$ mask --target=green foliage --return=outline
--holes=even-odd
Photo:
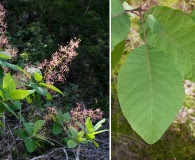
[[[140,135],[147,143],[152,144],[159,140],[160,138],[170,125],[181,108],[184,100],[184,94],[183,79],[188,79],[194,81],[194,59],[195,56],[194,51],[194,28],[195,24],[192,18],[192,14],[188,14],[182,11],[160,6],[155,6],[147,11],[144,15],[142,12],[145,11],[141,8],[133,9],[127,12],[135,13],[137,10],[140,17],[140,34],[145,44],[144,45],[133,50],[126,59],[120,70],[118,77],[117,88],[118,96],[122,112],[134,131]],[[119,37],[121,36],[125,38],[124,34],[127,30],[122,29],[122,33],[117,32],[122,28],[114,24],[115,20],[112,20],[112,32],[119,34],[118,37],[114,36],[111,43],[117,50],[119,43],[123,40]],[[122,49],[113,51],[111,55],[115,57],[117,51],[120,56]],[[114,0],[112,2],[112,8],[119,7],[114,5],[116,5]],[[123,25],[120,20],[117,20],[118,24]],[[122,15],[123,11],[117,14]],[[128,24],[128,31],[130,27]]]
[[[40,132],[45,126],[46,121],[38,119],[35,123],[31,122],[24,122],[26,121],[23,116],[15,111],[23,109],[20,100],[26,98],[29,103],[32,103],[33,100],[37,100],[38,103],[40,103],[40,95],[46,96],[49,100],[51,97],[47,89],[48,88],[59,93],[64,94],[60,90],[52,85],[44,83],[42,80],[42,75],[40,71],[36,69],[31,68],[28,72],[31,77],[25,82],[26,87],[32,90],[27,90],[17,89],[17,84],[14,80],[10,73],[7,73],[3,78],[2,86],[0,92],[1,101],[0,106],[1,104],[1,110],[0,117],[5,110],[8,110],[11,114],[20,119],[23,123],[24,128],[15,130],[14,132],[17,136],[21,137],[24,141],[25,146],[28,152],[31,153],[35,151],[37,146],[41,147],[40,141],[44,141],[48,142],[53,145],[55,144],[48,140],[44,135],[40,134]],[[94,132],[102,126],[101,124],[105,122],[104,120],[99,122],[94,129],[89,117],[86,121],[85,126],[83,126],[84,130],[78,131],[73,127],[69,127],[68,124],[71,118],[69,113],[64,113],[60,110],[54,115],[50,115],[54,123],[51,129],[51,133],[55,136],[61,134],[67,137],[66,139],[68,139],[67,144],[69,148],[74,148],[81,144],[88,144],[88,140],[92,142],[97,146],[99,145],[94,141],[95,134],[101,133],[99,132]],[[4,123],[0,122],[0,126],[4,128]],[[43,107],[39,104],[40,109]],[[108,131],[106,130],[102,130],[101,132]]]
[[[69,148],[74,148],[79,145],[82,144],[88,144],[88,142],[92,142],[96,147],[99,147],[99,144],[93,139],[95,139],[95,135],[109,130],[98,130],[102,127],[102,123],[106,122],[105,121],[105,119],[101,120],[94,126],[93,125],[89,117],[88,117],[85,122],[85,126],[84,127],[81,123],[77,122],[77,124],[81,129],[82,130],[78,132],[78,130],[76,128],[72,127],[69,128],[70,135],[71,135],[67,140],[67,144]]]
[[[148,50],[148,57],[146,57],[146,53],[145,46],[140,47],[135,49],[127,58],[125,62],[121,68],[118,77],[118,96],[121,103],[120,104],[124,115],[127,119],[131,126],[147,143],[152,144],[158,140],[166,130],[172,122],[179,111],[183,103],[184,97],[184,89],[181,75],[179,73],[175,64],[165,55],[160,51],[156,49],[150,48]],[[132,98],[128,98],[130,94]],[[169,110],[169,114],[167,114],[167,110]]]
[[[63,94],[59,89],[54,86],[50,84],[42,83],[43,82],[39,83],[40,85],[53,90],[54,91],[59,93],[63,95]]]
[[[175,10],[167,7],[156,6],[156,7],[151,8],[150,11],[157,20],[163,25],[164,29],[163,31],[153,34],[147,24],[146,23],[144,27],[147,38],[147,44],[153,47],[157,48],[172,58],[172,61],[177,64],[178,69],[184,79],[195,80],[194,77],[194,56],[193,52],[194,48],[194,45],[192,45],[194,41],[194,30],[195,24],[191,18],[184,12],[179,10]],[[160,14],[166,12],[171,13],[169,14]],[[160,28],[157,25],[156,28]],[[142,36],[143,38],[143,34],[141,31]]]
[[[28,90],[12,90],[9,94],[10,101],[11,100],[18,100],[26,98],[30,93]]]
[[[16,137],[19,149],[14,159],[22,153],[21,159],[27,159],[34,155],[39,154],[52,147],[45,142],[58,146],[64,145],[61,138],[68,137],[70,140],[67,145],[72,148],[82,144],[88,144],[88,140],[85,137],[85,132],[81,128],[68,126],[71,118],[69,113],[63,113],[64,109],[70,109],[64,105],[60,107],[60,97],[52,94],[54,92],[64,95],[60,89],[65,88],[66,84],[54,84],[58,87],[43,82],[43,76],[40,70],[35,68],[27,68],[27,71],[21,69],[28,64],[37,64],[46,58],[50,58],[52,53],[56,50],[58,45],[63,45],[73,37],[82,37],[83,42],[80,51],[81,55],[74,66],[76,68],[73,73],[73,80],[71,80],[77,93],[75,96],[69,88],[69,92],[73,98],[65,97],[73,104],[78,97],[93,103],[95,97],[98,99],[95,105],[100,106],[108,110],[108,64],[109,56],[108,51],[109,44],[108,39],[109,35],[108,30],[108,12],[109,5],[108,1],[88,3],[79,1],[45,1],[23,1],[19,0],[13,1],[9,1],[2,2],[8,9],[6,18],[9,26],[8,36],[11,44],[19,50],[15,59],[11,61],[10,55],[2,51],[0,54],[0,77],[2,81],[0,88],[0,115],[5,114],[6,123],[15,116],[13,120],[18,122],[17,130],[13,131]],[[47,106],[53,107],[55,103],[60,108],[56,114],[51,113],[47,116],[51,119],[47,120],[44,114]],[[5,67],[9,67],[9,73],[4,76],[3,71]],[[11,129],[5,125],[3,130],[0,129],[1,133]],[[75,77],[82,77],[78,84],[74,81]],[[21,145],[25,145],[26,150],[30,153],[26,153]],[[99,92],[89,92],[89,91],[99,89]],[[12,146],[9,152],[15,152]],[[51,102],[47,100],[52,100],[52,97],[57,98]],[[89,65],[86,70],[81,69]],[[102,14],[107,19],[101,18]],[[51,141],[48,137],[54,138]],[[2,148],[6,148],[4,143]],[[41,148],[36,150],[37,146]],[[19,141],[16,136],[20,137]],[[78,19],[78,15],[82,16]],[[10,72],[10,69],[15,70]],[[24,144],[19,142],[24,141]],[[107,101],[105,100],[107,96]]]
[[[56,135],[60,134],[61,133],[63,129],[61,125],[60,124],[57,124],[53,125],[52,129],[52,133]]]
[[[80,144],[76,141],[74,140],[69,140],[67,143],[68,148],[74,148],[78,145]]]
[[[36,144],[34,139],[30,138],[27,138],[25,141],[25,146],[29,153],[30,153],[34,152],[36,148]]]
[[[44,126],[45,122],[44,120],[38,120],[33,126],[33,134],[31,135],[36,135],[39,130]]]
[[[11,55],[9,55],[9,54],[4,52],[0,52],[0,60],[6,60],[11,59]]]
[[[112,40],[111,47],[111,51],[113,51],[115,46],[126,38],[128,33],[129,33],[130,22],[129,17],[128,15],[124,13],[124,10],[119,0],[112,0],[111,3],[111,18],[112,16],[111,25],[111,42]],[[121,25],[122,24],[124,25]]]
[[[58,49],[58,45],[65,45],[74,37],[79,37],[81,40],[78,51],[78,57],[71,63],[70,70],[72,72],[66,75],[67,82],[65,84],[57,83],[54,85],[63,91],[71,83],[79,86],[79,90],[74,91],[76,93],[75,97],[73,93],[71,99],[67,98],[62,105],[70,105],[72,107],[74,101],[81,99],[86,103],[90,102],[93,107],[98,108],[102,107],[103,111],[107,112],[107,117],[109,112],[109,43],[109,1],[96,1],[90,2],[80,1],[65,1],[57,0],[47,1],[43,0],[37,1],[29,1],[15,0],[14,2],[11,0],[3,1],[6,11],[6,21],[8,25],[7,32],[10,42],[10,44],[19,50],[17,58],[14,62],[23,68],[28,64],[32,64],[36,65],[46,59],[50,59],[53,53]],[[103,100],[107,97],[107,101]],[[97,99],[97,102],[93,99]]]

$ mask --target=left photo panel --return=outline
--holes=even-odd
[[[110,131],[109,120],[109,19],[109,0],[103,1],[83,1],[53,0],[49,1],[41,0],[37,1],[33,0],[0,0],[0,159],[19,160],[23,159],[36,160],[109,160],[109,135]]]

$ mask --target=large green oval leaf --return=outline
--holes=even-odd
[[[176,66],[168,57],[158,50],[150,48],[148,50],[149,54],[146,57],[146,50],[144,45],[140,47],[135,49],[127,58],[121,68],[120,72],[119,72],[117,88],[118,88],[118,94],[120,105],[124,115],[133,128],[147,143],[152,144],[156,142],[162,135],[173,121],[180,109],[182,105],[184,98],[184,90],[182,78],[178,71]]]
[[[115,46],[127,37],[128,34],[130,29],[130,19],[128,15],[125,12],[120,1],[121,0],[111,0],[111,51],[113,51]]]
[[[144,26],[146,33],[147,40],[147,44],[153,47],[157,48],[165,53],[170,56],[172,60],[176,63],[179,70],[184,79],[189,79],[193,81],[195,81],[195,47],[194,42],[195,44],[195,25],[193,21],[188,14],[182,11],[169,8],[167,7],[158,6],[151,8],[149,11],[154,17],[159,23],[163,25],[164,30],[160,32],[155,32],[156,34],[152,33],[151,26],[150,28],[146,22]],[[143,38],[143,33],[142,36]]]

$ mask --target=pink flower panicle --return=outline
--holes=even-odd
[[[90,109],[86,109],[79,103],[77,103],[77,106],[70,111],[70,116],[71,118],[69,122],[64,125],[67,125],[69,127],[73,127],[79,129],[77,122],[79,122],[84,125],[87,118],[90,117],[90,119],[92,122],[96,122],[98,120],[102,119],[103,113],[100,109],[96,109],[94,110]],[[52,122],[54,117],[56,116],[58,111],[57,107],[48,107],[47,112],[44,117],[44,121],[45,120],[47,125],[48,125]]]
[[[13,58],[17,56],[17,52],[18,52],[17,50],[13,49],[9,43],[9,41],[6,35],[6,31],[7,25],[4,21],[5,17],[5,13],[6,13],[4,8],[2,4],[0,2],[0,50],[3,51],[7,52],[7,53],[11,54],[12,58]]]
[[[50,61],[46,60],[45,60],[40,64],[39,68],[42,69],[42,70],[44,77],[43,77],[46,82],[46,83],[53,84],[54,84],[54,82],[58,81],[63,83],[66,79],[64,73],[69,71],[69,64],[74,58],[78,54],[76,51],[76,50],[79,46],[80,39],[75,38],[71,40],[70,40],[69,44],[65,46],[60,46],[59,50],[55,52],[52,56],[52,58]]]
[[[77,106],[73,109],[70,111],[71,121],[70,120],[69,125],[77,128],[76,125],[77,127],[76,123],[77,121],[84,125],[85,121],[89,116],[92,122],[94,122],[98,120],[102,119],[103,113],[100,109],[96,109],[94,110],[90,109],[86,109],[79,103],[77,103]]]

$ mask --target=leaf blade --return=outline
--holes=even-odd
[[[119,101],[121,106],[122,111],[125,117],[131,125],[132,127],[147,143],[152,144],[156,142],[162,135],[166,130],[172,122],[179,111],[182,105],[184,98],[184,89],[181,76],[178,72],[177,68],[173,62],[159,50],[150,48],[148,49],[149,53],[149,60],[146,56],[145,46],[141,46],[133,51],[128,57],[125,62],[122,66],[118,78],[118,83],[117,85]]]
[[[129,32],[130,26],[130,19],[128,15],[125,12],[123,8],[121,2],[120,4],[120,0],[112,0],[111,3],[111,51],[113,51],[115,46],[119,43],[126,38]]]
[[[27,138],[25,141],[25,146],[28,152],[30,153],[34,152],[36,148],[36,144],[34,139],[30,138]]]

